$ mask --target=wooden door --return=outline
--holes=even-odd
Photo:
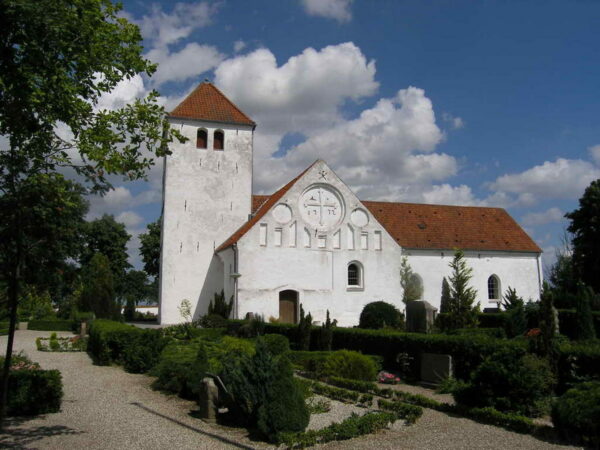
[[[293,290],[287,290],[279,292],[279,318],[280,322],[285,323],[297,323],[297,314],[298,292]]]

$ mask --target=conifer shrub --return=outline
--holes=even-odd
[[[576,321],[577,325],[576,330],[576,340],[591,340],[596,338],[591,306],[591,302],[594,296],[593,290],[590,287],[580,286],[576,306]]]
[[[312,315],[309,313],[305,316],[304,310],[301,304],[300,306],[300,319],[297,328],[297,339],[299,350],[307,351],[310,350],[311,337],[312,325]]]
[[[581,383],[561,396],[554,404],[552,410],[552,419],[554,426],[560,435],[571,443],[579,443],[591,448],[600,448],[600,381]]]
[[[361,313],[359,321],[359,328],[372,329],[379,329],[387,327],[395,329],[404,329],[404,318],[401,312],[392,304],[382,301],[377,301],[366,304]]]
[[[133,373],[144,373],[148,371],[158,363],[159,357],[163,349],[168,344],[168,339],[163,336],[161,330],[151,329],[144,329],[139,332],[131,334],[130,338],[123,350],[121,360],[126,371]]]
[[[347,350],[340,350],[332,353],[328,356],[322,367],[322,373],[317,375],[328,377],[332,376],[350,379],[368,381],[374,380],[378,372],[378,368],[373,359],[358,352]]]
[[[503,350],[495,353],[485,359],[479,367],[472,373],[470,382],[455,390],[454,397],[458,404],[473,407],[491,407],[504,412],[514,412],[530,416],[536,416],[544,411],[555,383],[555,379],[547,361],[534,355]]]
[[[215,293],[212,301],[211,299],[208,309],[208,315],[218,315],[226,319],[230,316],[233,306],[233,297],[232,295],[229,302],[225,302],[225,298],[224,289],[219,293]]]
[[[166,346],[161,353],[158,363],[151,369],[150,374],[158,378],[153,383],[154,388],[177,394],[184,398],[191,399],[195,399],[198,395],[200,383],[206,372],[208,367],[208,360],[203,343],[199,342],[193,343],[173,343]]]
[[[281,432],[296,432],[304,430],[308,423],[309,415],[302,393],[302,389],[294,379],[290,363],[284,355],[274,356],[269,350],[263,340],[259,338],[256,345],[256,352],[254,356],[242,355],[234,359],[229,359],[224,362],[224,368],[222,372],[222,379],[230,396],[229,409],[231,418],[237,423],[257,430],[266,438],[273,439]]]
[[[226,328],[228,325],[228,321],[220,315],[216,314],[208,314],[201,317],[198,322],[198,325],[203,328]]]
[[[267,348],[274,356],[278,356],[285,353],[289,352],[290,348],[288,339],[285,336],[277,334],[266,334],[259,339],[262,339]]]

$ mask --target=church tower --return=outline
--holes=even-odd
[[[163,180],[163,208],[161,245],[159,322],[164,325],[183,322],[178,307],[185,298],[191,302],[194,319],[206,313],[210,301],[215,293],[223,290],[224,269],[222,261],[214,254],[214,250],[245,222],[251,213],[253,135],[256,124],[211,83],[207,81],[201,84],[168,115],[169,123],[189,139],[184,143],[173,142],[170,147],[171,154],[165,157]]]

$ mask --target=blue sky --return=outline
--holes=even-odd
[[[205,77],[213,81],[258,124],[255,143],[255,192],[270,193],[320,156],[364,199],[505,207],[545,251],[545,261],[551,261],[566,224],[562,214],[575,208],[584,188],[600,174],[600,1],[360,1],[339,0],[225,1],[214,2],[159,2],[124,1],[124,15],[142,27],[146,56],[161,65],[152,79],[138,78],[124,84],[106,100],[107,108],[158,88],[169,110]],[[155,167],[146,183],[123,184],[106,197],[92,199],[92,217],[108,211],[124,221],[134,236],[160,214],[160,166]],[[132,262],[139,266],[136,238],[131,243]]]

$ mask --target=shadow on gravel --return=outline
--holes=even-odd
[[[192,426],[163,414],[156,411],[143,405],[138,402],[131,402],[131,404],[140,408],[150,413],[163,418],[179,425],[190,430],[195,432],[212,438],[220,441],[227,444],[243,449],[253,450],[253,447],[250,447],[231,440],[213,433],[208,432]]]
[[[59,425],[53,426],[43,426],[31,427],[17,428],[21,425],[31,419],[27,418],[10,418],[6,420],[6,428],[0,435],[0,448],[19,449],[24,449],[31,448],[30,444],[43,438],[62,435],[70,435],[81,434],[82,432],[68,427]]]

